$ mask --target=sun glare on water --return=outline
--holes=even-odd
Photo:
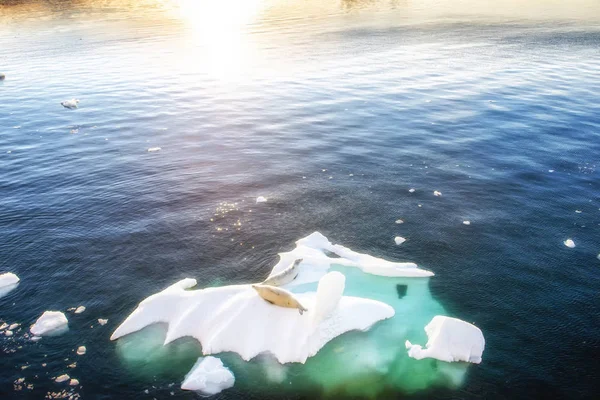
[[[219,75],[229,75],[240,71],[252,56],[252,45],[248,31],[249,26],[256,20],[259,13],[261,0],[178,0],[177,5],[177,15],[186,25],[189,29],[194,46],[198,51],[191,55],[194,62],[208,64],[213,72]]]

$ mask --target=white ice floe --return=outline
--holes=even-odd
[[[184,390],[192,390],[198,392],[202,395],[209,396],[216,394],[234,385],[235,378],[232,372],[224,366],[221,360],[212,356],[204,357],[200,357],[185,378],[180,387]]]
[[[401,219],[399,219],[394,222],[397,224],[401,224],[405,222]]]
[[[78,103],[81,102],[77,99],[74,98],[72,99],[61,102],[61,105],[66,108],[70,109],[74,109],[78,107]]]
[[[405,242],[407,240],[404,237],[398,236],[394,238],[394,240],[397,246],[398,245],[399,245]]]
[[[66,317],[62,312],[56,311],[45,311],[38,319],[34,325],[30,329],[31,333],[36,336],[41,336],[58,334],[62,333],[68,329],[68,321]]]
[[[264,301],[250,285],[236,285],[187,291],[197,283],[192,279],[185,279],[146,299],[138,307],[117,329],[110,338],[113,340],[160,321],[169,325],[164,344],[185,336],[191,336],[200,341],[205,355],[231,351],[236,352],[246,361],[263,352],[271,352],[280,363],[297,362],[304,363],[308,357],[315,355],[328,341],[350,330],[368,330],[375,322],[394,316],[393,308],[382,302],[361,298],[342,296],[336,306],[331,305],[338,298],[340,279],[324,276],[324,284],[320,284],[317,292],[299,293],[294,296],[310,310],[301,315],[294,309],[277,306]]]
[[[108,320],[109,319],[98,319],[98,323],[103,326],[103,325],[107,324]]]
[[[70,380],[70,379],[69,375],[65,374],[61,375],[56,378],[55,377],[55,382],[60,383]]]
[[[575,246],[575,244],[573,240],[572,239],[568,239],[563,242],[565,246],[569,247],[570,248],[574,248]]]
[[[9,337],[12,336],[13,336],[13,332],[10,330],[6,330],[5,332],[5,336]]]
[[[156,152],[161,150],[161,147],[151,147],[147,149],[147,152]]]
[[[0,298],[6,295],[13,290],[18,286],[20,280],[18,276],[13,273],[6,273],[0,274]]]
[[[79,355],[85,355],[87,350],[85,346],[79,346],[76,352]]]
[[[436,190],[435,192],[434,190],[434,196],[442,196],[442,193],[441,192]]]
[[[434,358],[443,361],[450,362],[463,361],[477,364],[481,362],[483,353],[485,346],[485,342],[482,331],[475,326],[459,319],[439,315],[434,317],[431,321],[425,328],[428,337],[428,341],[425,350],[419,345],[413,345],[408,339],[405,344],[408,351],[409,356],[418,360],[425,358]]]
[[[414,193],[416,190],[413,188],[412,188],[408,190],[410,193]]]
[[[7,273],[0,274],[0,288],[7,286],[13,285],[19,282],[20,280],[16,274],[12,273],[9,272]]]
[[[256,203],[258,203],[267,202],[267,198],[263,196],[260,196],[256,198]]]
[[[74,310],[75,315],[76,314],[80,314],[83,313],[86,309],[86,307],[84,306],[80,306],[78,307]]]
[[[70,378],[69,385],[71,386],[75,386],[79,385],[79,381],[77,379],[73,378],[71,380]]]
[[[466,225],[470,225],[472,223],[468,220],[466,220],[462,222],[464,223],[462,224]]]

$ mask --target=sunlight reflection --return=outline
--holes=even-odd
[[[261,0],[178,0],[178,16],[189,28],[195,45],[199,51],[192,56],[195,63],[202,63],[210,65],[213,72],[224,76],[233,74],[242,70],[252,56],[253,46],[247,32],[250,25],[255,21],[260,10]]]

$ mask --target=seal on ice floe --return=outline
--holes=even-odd
[[[261,297],[266,301],[272,304],[283,307],[290,308],[297,308],[302,316],[304,311],[308,311],[293,295],[292,293],[286,290],[277,287],[258,284],[256,284],[251,287],[256,290],[260,297]]]
[[[279,286],[284,285],[294,280],[297,276],[299,272],[298,268],[299,264],[304,260],[302,259],[298,259],[293,262],[293,264],[288,267],[284,270],[268,278],[260,284],[262,285]]]

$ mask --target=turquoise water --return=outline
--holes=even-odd
[[[415,262],[437,275],[422,282],[428,313],[438,307],[483,329],[487,341],[482,365],[469,366],[458,387],[444,382],[430,386],[425,375],[422,387],[382,384],[381,398],[592,398],[599,390],[599,322],[600,185],[598,175],[600,148],[600,7],[596,1],[467,1],[186,1],[5,1],[0,3],[0,70],[7,78],[0,82],[0,270],[19,274],[22,284],[0,300],[0,320],[29,326],[44,311],[86,305],[83,315],[68,314],[71,329],[64,335],[32,344],[23,338],[24,329],[9,338],[0,336],[0,398],[43,398],[46,393],[62,389],[50,379],[66,372],[82,382],[76,390],[83,398],[171,398],[195,398],[177,387],[199,351],[193,342],[178,342],[166,350],[173,361],[165,366],[151,358],[138,360],[135,368],[108,337],[142,299],[185,277],[193,277],[204,287],[255,281],[265,277],[277,260],[277,253],[292,249],[294,241],[316,230],[351,249],[391,260]],[[239,371],[237,386],[219,395],[223,399],[279,397],[280,392],[251,389]],[[310,385],[289,397],[347,396],[353,385],[327,393]],[[73,98],[81,99],[78,110],[65,110],[59,102]],[[331,344],[331,352],[345,341],[360,340],[363,334],[353,333]],[[35,387],[16,392],[13,382],[21,377]],[[280,368],[264,359],[274,381],[281,376]],[[378,387],[375,373],[366,384],[356,381],[354,387]],[[85,344],[88,354],[77,359],[74,349]],[[395,235],[409,239],[399,247],[394,244]],[[424,333],[416,331],[414,343],[424,343]],[[577,244],[572,250],[562,244],[569,237]],[[98,326],[97,318],[108,318],[108,325]],[[258,195],[270,200],[257,206]]]

